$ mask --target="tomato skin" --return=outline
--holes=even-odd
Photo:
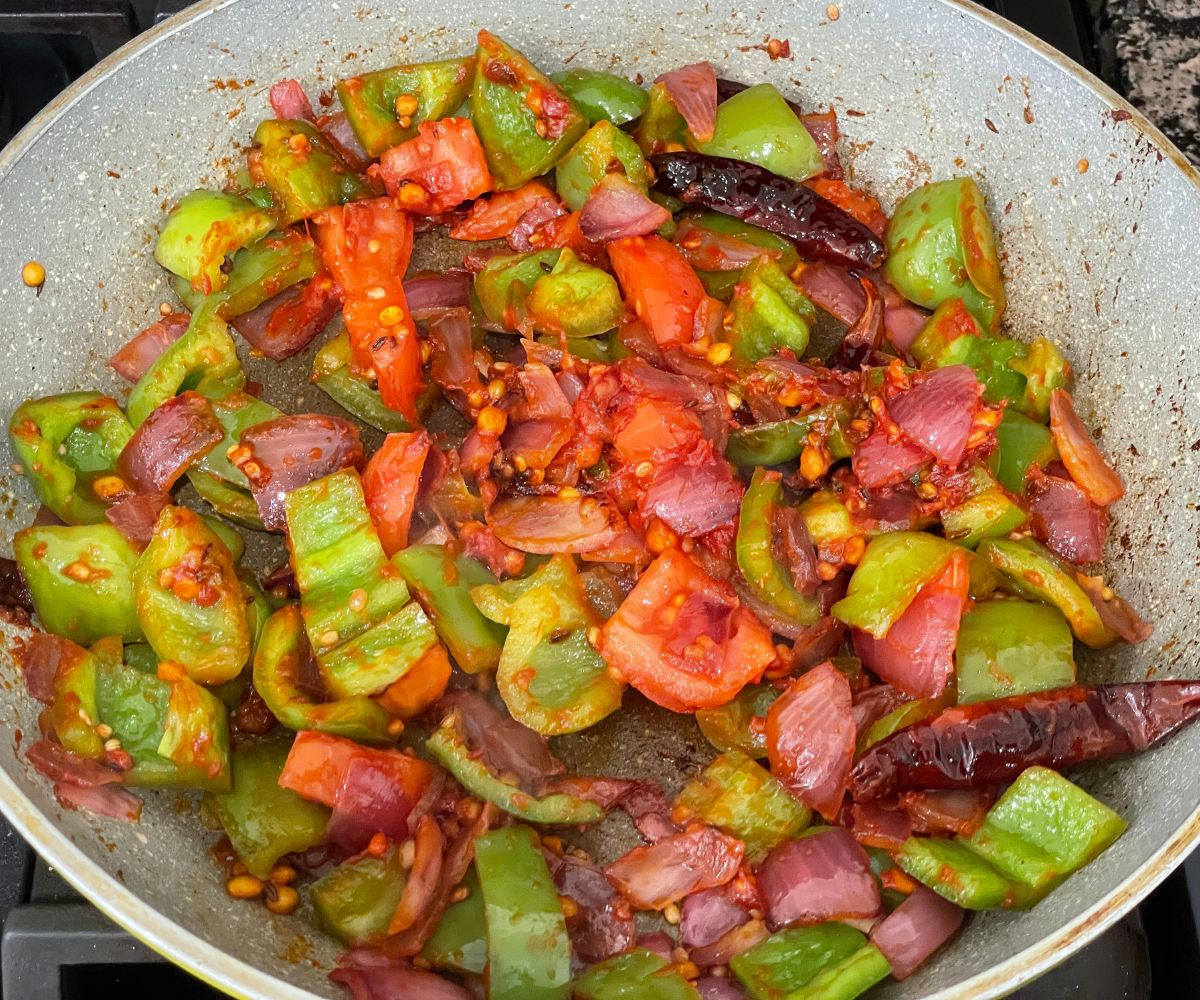
[[[470,120],[465,118],[447,118],[439,121],[420,123],[417,137],[383,152],[378,166],[369,171],[383,180],[386,189],[405,211],[423,215],[439,215],[490,191],[494,185],[480,141]]]
[[[1062,460],[1072,478],[1094,504],[1102,508],[1124,496],[1124,486],[1120,477],[1109,465],[1089,432],[1076,413],[1071,395],[1063,389],[1054,389],[1051,395],[1050,406],[1050,425],[1054,441]]]
[[[625,237],[607,245],[608,255],[627,302],[646,326],[660,348],[684,345],[693,341],[697,309],[708,297],[695,272],[679,250],[661,237],[652,235],[644,237]]]
[[[362,475],[362,484],[366,503],[384,549],[389,558],[407,545],[410,525],[417,498],[421,473],[430,448],[430,438],[424,430],[414,432],[389,434],[381,446],[371,457]]]
[[[438,643],[431,648],[411,670],[377,696],[375,700],[390,713],[402,719],[409,719],[421,713],[440,698],[445,690],[451,675],[452,669],[445,647]]]
[[[403,277],[411,255],[413,236],[412,217],[397,209],[390,198],[377,198],[329,208],[318,218],[317,241],[324,264],[343,293],[343,316],[357,367],[374,373],[383,403],[415,423],[418,419],[417,400],[421,391],[422,373],[417,335],[403,289]]]
[[[674,456],[686,454],[695,449],[703,438],[703,429],[700,419],[693,412],[649,399],[641,399],[636,402],[628,416],[622,417],[614,433],[613,446],[622,463],[635,466],[644,461],[660,463]]]
[[[449,234],[452,239],[467,241],[480,241],[505,238],[524,214],[543,200],[547,199],[558,202],[557,195],[541,182],[532,181],[515,190],[495,193],[486,200],[476,202],[471,208],[467,216],[450,230]]]
[[[398,751],[367,748],[347,738],[304,730],[297,735],[278,780],[280,786],[292,790],[303,797],[331,807],[335,805],[351,762],[361,760],[368,762],[374,769],[385,773],[402,788],[411,802],[417,802],[436,774],[434,767],[425,761]]]
[[[769,631],[738,600],[731,588],[709,576],[695,561],[675,548],[665,550],[648,568],[601,632],[598,647],[606,662],[649,699],[670,710],[683,713],[721,705],[732,699],[747,684],[758,680],[776,656]],[[715,640],[704,630],[719,619],[724,622]],[[700,625],[694,638],[685,630]]]
[[[877,199],[840,179],[825,177],[818,177],[805,182],[806,186],[870,229],[878,236],[882,238],[887,229],[888,219]]]

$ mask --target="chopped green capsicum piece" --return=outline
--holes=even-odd
[[[160,265],[189,283],[194,291],[204,295],[222,291],[226,286],[228,277],[223,268],[226,256],[263,238],[277,225],[272,213],[237,195],[198,189],[185,196],[171,212],[163,226],[155,248],[155,258]]]
[[[815,307],[791,280],[773,257],[763,254],[747,266],[733,291],[727,335],[735,356],[750,361],[756,361],[775,353],[782,348],[788,348],[801,357],[808,346],[810,326],[816,317]]]
[[[859,739],[857,747],[859,754],[869,747],[893,734],[940,713],[944,708],[953,703],[953,692],[948,692],[936,697],[911,700],[903,703],[874,722]]]
[[[475,839],[475,862],[485,906],[488,943],[488,992],[490,1000],[567,1000],[571,993],[571,949],[562,908],[534,831],[527,827],[517,826],[489,831]]]
[[[910,837],[895,855],[896,865],[915,879],[957,905],[971,911],[1009,905],[1014,900],[1015,890],[1009,878],[959,840],[930,837]]]
[[[645,159],[640,149],[631,137],[608,121],[600,121],[590,128],[558,164],[555,170],[555,181],[557,192],[569,209],[573,211],[581,209],[596,185],[617,167],[634,186],[646,192],[648,181]]]
[[[604,810],[595,803],[562,792],[537,798],[506,782],[490,771],[482,760],[474,757],[458,731],[455,717],[452,713],[425,743],[426,750],[470,793],[525,821],[553,825],[578,825],[599,822],[604,816]]]
[[[1024,354],[1010,361],[1010,367],[1025,376],[1024,396],[1017,405],[1021,411],[1045,423],[1049,420],[1051,395],[1055,389],[1070,389],[1073,380],[1071,366],[1057,346],[1043,337],[1037,337],[1027,348]]]
[[[887,977],[891,972],[891,965],[879,949],[871,944],[866,944],[851,955],[819,972],[808,984],[789,995],[788,1000],[853,1000]]]
[[[487,945],[485,908],[477,877],[473,866],[461,886],[467,893],[466,897],[447,907],[433,934],[422,949],[421,957],[437,968],[481,976],[487,964]]]
[[[291,745],[291,739],[272,738],[252,743],[242,743],[234,750],[231,761],[232,787],[228,793],[213,796],[210,802],[236,853],[249,872],[259,878],[265,877],[279,858],[288,853],[304,851],[323,841],[330,814],[329,808],[309,801],[292,791],[279,786],[278,781]]]
[[[451,115],[468,98],[473,80],[474,62],[472,58],[458,59],[393,67],[342,80],[335,84],[339,101],[356,136],[369,156],[375,159],[388,149],[415,137],[420,122],[440,120]]]
[[[806,445],[809,434],[816,432],[823,437],[832,459],[836,460],[849,457],[852,450],[843,430],[851,417],[849,408],[844,402],[834,402],[816,408],[799,416],[758,424],[732,431],[729,436],[726,448],[726,458],[738,466],[775,466],[797,459]]]
[[[17,532],[13,540],[14,555],[29,588],[37,615],[45,629],[86,646],[106,636],[118,636],[129,642],[143,641],[144,635],[135,610],[132,577],[139,553],[115,527],[107,523],[76,526],[33,526]]]
[[[15,410],[9,424],[9,440],[16,460],[41,503],[67,524],[97,524],[105,521],[106,499],[122,491],[123,484],[114,478],[117,460],[134,431],[115,400],[96,392],[73,392],[26,401]]]
[[[992,227],[982,192],[971,178],[961,177],[923,185],[910,193],[897,206],[887,231],[888,260],[885,268],[889,280],[908,300],[931,309],[950,299],[960,298],[986,329],[994,330],[1005,309],[1006,301]]]
[[[573,985],[573,996],[578,1000],[641,1000],[648,997],[657,1000],[701,1000],[698,991],[682,974],[663,957],[645,948],[636,948],[595,964],[579,975]]]
[[[144,632],[159,657],[182,664],[194,681],[215,685],[236,676],[249,659],[251,646],[242,586],[229,550],[198,514],[183,507],[168,506],[161,512],[151,538],[135,565],[132,578],[136,612]]]
[[[249,491],[232,486],[219,478],[194,467],[187,471],[188,480],[198,495],[223,517],[251,530],[261,531],[265,530],[258,507]]]
[[[82,647],[70,643],[59,661],[53,681],[53,698],[50,709],[50,721],[58,740],[67,750],[85,757],[97,759],[104,755],[104,741],[95,728],[100,721],[96,697],[97,675],[97,663],[95,655]],[[120,656],[121,641],[116,637],[100,641],[116,647],[116,656]]]
[[[1029,516],[999,485],[990,472],[983,466],[975,466],[970,470],[968,487],[962,502],[954,506],[943,508],[940,514],[945,536],[968,548],[975,548],[984,538],[1002,538],[1028,523]]]
[[[1056,607],[1018,600],[999,600],[977,603],[964,616],[960,624],[955,651],[958,703],[964,704],[1068,686],[1075,682],[1072,635],[1067,621]]]
[[[335,402],[355,418],[386,433],[396,433],[411,430],[412,426],[402,414],[385,405],[374,382],[356,373],[351,363],[352,355],[348,335],[343,332],[327,341],[314,356],[311,380]],[[419,398],[418,411],[428,408]],[[429,396],[422,398],[431,401]]]
[[[619,708],[624,686],[612,677],[603,658],[588,640],[588,630],[602,623],[585,598],[582,582],[571,556],[559,553],[524,579],[473,588],[471,596],[482,614],[509,627],[497,671],[497,686],[514,719],[544,735],[562,735],[589,727]]]
[[[983,330],[961,299],[954,297],[940,304],[930,317],[911,346],[911,353],[920,365],[937,368],[960,364],[970,366],[984,387],[982,399],[991,404],[1006,402],[1011,406],[1020,406],[1025,398],[1026,378],[1010,364],[1026,352],[1028,346],[1019,341]]]
[[[242,433],[251,427],[281,417],[283,412],[261,399],[239,390],[235,390],[222,394],[214,394],[209,400],[211,408],[224,432],[224,438],[196,462],[192,468],[218,478],[228,485],[247,492],[251,484],[240,469],[229,458],[230,451],[238,447]]]
[[[990,467],[1002,485],[1013,494],[1023,496],[1026,491],[1026,479],[1029,470],[1035,466],[1043,468],[1059,457],[1051,432],[1047,427],[1014,410],[1006,408],[996,431],[998,446],[988,460]]]
[[[587,121],[561,89],[533,66],[523,55],[489,32],[481,31],[478,37],[475,75],[471,98],[472,121],[485,152],[490,169],[500,190],[514,189],[549,170],[586,130]]]
[[[550,273],[537,277],[524,304],[536,330],[549,334],[560,334],[570,338],[584,338],[602,334],[616,327],[624,315],[625,307],[615,278],[606,271],[580,261],[570,249],[563,249]]]
[[[866,936],[860,931],[840,922],[828,922],[810,926],[787,928],[776,933],[730,960],[730,969],[752,1000],[786,1000],[793,992],[806,986],[824,969],[834,966],[858,952],[866,943]]]
[[[515,328],[514,317],[521,311],[527,298],[535,283],[552,272],[562,252],[559,248],[522,254],[505,254],[491,257],[476,275],[473,287],[485,316],[492,322],[511,329]]]
[[[561,88],[590,123],[609,122],[617,126],[625,125],[641,116],[649,107],[649,97],[643,89],[628,79],[611,73],[586,69],[572,69],[550,75],[551,80]]]
[[[365,855],[354,858],[333,868],[312,884],[308,891],[313,910],[322,929],[347,945],[362,944],[374,935],[384,934],[402,896],[407,880],[407,872],[402,863],[400,848],[392,844],[381,857]]]
[[[757,164],[778,175],[800,182],[825,171],[825,165],[820,149],[799,118],[774,86],[764,82],[735,94],[718,105],[714,132],[711,141],[694,143],[697,150],[708,155],[727,157]]]
[[[351,168],[318,129],[310,121],[267,119],[258,124],[253,140],[261,150],[261,166],[263,177],[273,196],[282,225],[287,225],[312,216],[330,207],[368,196],[372,193],[370,187]]]
[[[765,759],[768,755],[765,733],[765,718],[770,705],[779,697],[780,691],[769,684],[747,685],[733,700],[716,708],[698,710],[695,714],[696,721],[705,737],[721,752],[738,750],[756,759]]]
[[[490,620],[478,610],[471,598],[471,588],[497,583],[496,579],[482,563],[463,554],[454,555],[441,545],[416,545],[397,552],[392,560],[414,596],[431,620],[438,635],[459,667],[471,674],[493,669],[499,664],[506,630],[504,626]]]
[[[655,83],[650,87],[647,97],[647,106],[638,123],[634,136],[645,156],[662,152],[682,150],[686,132],[686,123],[668,94],[664,83]]]

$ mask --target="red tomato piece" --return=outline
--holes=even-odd
[[[389,558],[407,545],[410,525],[417,498],[421,475],[430,447],[429,437],[424,430],[414,432],[389,434],[379,449],[372,455],[362,475],[362,482],[366,503],[384,549]]]
[[[475,202],[466,217],[450,230],[449,234],[452,239],[467,241],[479,241],[505,238],[511,231],[524,214],[544,200],[558,201],[557,195],[545,185],[538,181],[532,181],[515,190],[495,193],[485,200]]]
[[[1103,507],[1124,496],[1124,485],[1118,474],[1110,467],[1089,432],[1076,413],[1071,395],[1063,389],[1056,389],[1051,393],[1050,412],[1050,425],[1054,441],[1063,463],[1076,483],[1096,505]]]
[[[807,181],[806,186],[870,229],[879,237],[883,237],[888,224],[888,218],[883,211],[878,200],[860,189],[848,184],[844,180],[821,176]]]
[[[399,751],[368,748],[346,738],[312,731],[303,731],[297,735],[278,781],[279,786],[292,790],[307,799],[332,807],[336,804],[351,763],[355,761],[366,761],[376,771],[386,775],[414,804],[418,801],[437,772],[431,764]]]
[[[703,437],[702,421],[694,412],[653,400],[643,399],[635,403],[629,415],[618,419],[613,439],[614,448],[622,463],[635,466],[645,460],[658,464],[671,457],[688,454],[698,446]]]
[[[708,297],[697,275],[677,247],[657,236],[623,238],[607,245],[608,255],[627,302],[646,326],[659,347],[681,346],[693,341],[697,308]]]
[[[608,623],[602,628],[598,647],[606,662],[649,699],[675,712],[688,712],[721,705],[733,698],[746,684],[756,681],[776,656],[769,631],[739,601],[731,587],[710,577],[698,564],[677,549],[667,549],[647,569]]]
[[[417,137],[383,152],[377,167],[368,171],[382,180],[389,194],[395,197],[400,207],[415,214],[434,215],[444,213],[491,190],[494,185],[481,144],[470,120],[465,118],[447,118],[440,121],[420,123]]]

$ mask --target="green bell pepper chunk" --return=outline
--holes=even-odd
[[[876,638],[882,638],[907,607],[921,587],[937,576],[958,548],[952,543],[923,532],[897,531],[877,536],[868,543],[866,550],[849,583],[847,596],[833,606],[830,613],[846,624],[866,631]]]
[[[352,169],[316,127],[307,121],[267,119],[258,124],[253,141],[261,148],[261,167],[264,179],[274,198],[282,225],[286,226],[310,217],[328,208],[372,195],[371,188]]]
[[[245,553],[246,545],[242,534],[216,516],[203,514],[199,517],[206,527],[226,546],[235,565],[239,563]]]
[[[955,652],[958,704],[966,704],[1068,686],[1075,682],[1072,633],[1061,612],[1056,607],[1017,600],[1002,600],[978,603],[962,618]]]
[[[886,978],[891,972],[891,965],[879,949],[871,944],[866,944],[852,955],[824,969],[806,985],[789,995],[788,1000],[853,1000]]]
[[[666,87],[660,83],[655,83],[650,87],[647,97],[647,106],[634,133],[635,138],[644,155],[648,156],[667,151],[682,150],[686,132],[686,122],[667,93]]]
[[[810,538],[818,548],[836,548],[845,544],[851,538],[864,532],[856,525],[850,511],[833,490],[817,490],[810,495],[798,506]]]
[[[211,408],[224,432],[223,439],[194,464],[193,468],[218,478],[228,485],[248,492],[250,484],[242,471],[229,460],[229,452],[239,445],[242,433],[251,427],[277,418],[283,415],[279,409],[264,401],[239,390],[235,390],[221,395],[216,395],[209,400]]]
[[[401,851],[393,844],[382,857],[367,855],[353,859],[336,866],[312,884],[309,889],[309,898],[319,925],[327,933],[349,946],[364,943],[372,936],[385,933],[399,903],[407,881],[407,873],[401,861]]]
[[[340,699],[378,693],[403,677],[420,662],[438,641],[432,624],[418,603],[412,601],[382,619],[363,632],[320,655],[317,659],[332,697]]]
[[[782,502],[781,474],[759,468],[754,472],[741,504],[735,544],[737,564],[743,576],[756,595],[783,618],[803,626],[814,625],[821,616],[820,599],[814,594],[805,594],[796,589],[790,574],[775,555],[773,522],[775,512]]]
[[[476,55],[476,69],[471,98],[472,120],[484,150],[492,174],[500,190],[514,189],[549,170],[579,138],[587,128],[587,121],[563,91],[516,50],[490,33],[481,30]]]
[[[529,253],[498,255],[490,258],[474,278],[473,288],[484,314],[492,323],[511,328],[514,307],[522,306],[537,281],[550,274],[557,263],[562,252],[559,248]]]
[[[1007,877],[957,838],[910,837],[895,855],[896,864],[910,876],[957,905],[971,911],[1011,905],[1015,898],[1015,888]]]
[[[58,740],[66,749],[83,757],[98,759],[104,756],[104,742],[96,731],[96,724],[100,721],[96,693],[97,664],[95,656],[84,648],[72,644],[58,664],[53,682],[53,700],[50,707],[50,721]],[[119,657],[120,640],[115,638],[101,641],[116,645]]]
[[[1005,309],[1006,302],[993,231],[982,192],[971,178],[961,177],[923,185],[906,196],[896,208],[887,231],[888,258],[885,271],[890,282],[908,299],[931,310],[949,299],[960,298],[986,329],[994,331]]]
[[[386,433],[393,433],[411,430],[411,425],[403,415],[385,405],[373,382],[356,374],[351,365],[351,350],[348,335],[343,332],[326,342],[314,356],[311,380],[335,402],[355,418]],[[423,413],[433,399],[427,394],[418,400],[418,410]]]
[[[617,359],[611,348],[611,338],[615,338],[616,330],[610,332],[610,337],[579,337],[567,338],[566,347],[569,354],[579,359],[607,364],[614,363]],[[548,334],[540,334],[534,338],[539,343],[555,348],[561,347],[560,337]]]
[[[573,101],[580,112],[592,124],[606,121],[618,126],[631,122],[640,117],[649,108],[649,97],[645,90],[626,78],[607,72],[585,69],[572,69],[553,74],[549,77]]]
[[[40,502],[68,525],[104,523],[107,504],[96,488],[103,478],[113,476],[119,456],[134,432],[115,400],[96,392],[73,392],[26,401],[15,410],[9,424],[9,441],[15,457]]]
[[[1028,345],[1026,353],[1010,362],[1010,367],[1025,376],[1024,396],[1018,405],[1023,412],[1045,423],[1049,420],[1050,397],[1056,388],[1070,389],[1073,381],[1071,366],[1057,346],[1042,336]]]
[[[748,88],[730,97],[718,106],[714,131],[711,141],[694,143],[699,152],[709,155],[727,157],[756,164],[774,173],[799,182],[824,172],[825,166],[820,149],[799,118],[774,86],[763,83]]]
[[[1003,537],[1023,526],[1029,521],[1029,516],[997,483],[990,472],[984,466],[975,466],[970,471],[970,481],[966,496],[958,506],[943,508],[940,514],[945,536],[967,548],[974,549],[983,539]]]
[[[142,642],[124,646],[122,656],[125,664],[141,672],[157,676],[159,658],[148,643]],[[115,641],[115,637],[109,637],[98,641],[92,648],[95,654],[102,644]]]
[[[237,675],[250,657],[251,643],[242,587],[231,554],[219,537],[191,510],[170,505],[162,510],[150,541],[133,568],[133,591],[138,620],[158,657],[182,664],[192,679],[205,684],[219,684]]]
[[[546,334],[562,334],[569,338],[582,338],[600,335],[616,327],[624,315],[625,307],[615,278],[606,271],[580,261],[570,249],[563,249],[550,273],[537,278],[526,300],[526,309],[535,329]]]
[[[857,749],[859,753],[893,734],[940,713],[944,708],[953,703],[953,692],[948,692],[938,697],[912,700],[904,703],[886,714],[873,723],[859,739]]]
[[[459,667],[470,674],[495,669],[500,659],[507,628],[490,620],[478,610],[471,598],[471,588],[497,583],[496,579],[482,563],[463,554],[455,556],[441,545],[414,545],[396,553],[392,560],[413,595],[431,620],[438,635]]]
[[[272,739],[242,743],[234,750],[232,757],[232,789],[227,793],[213,796],[210,800],[213,809],[239,858],[251,874],[261,878],[266,876],[279,858],[288,853],[304,851],[322,842],[331,810],[277,785],[291,745],[291,739]]]
[[[604,660],[588,640],[587,631],[602,624],[586,600],[583,584],[570,555],[557,554],[524,579],[472,588],[471,596],[479,610],[491,620],[510,626],[497,669],[497,687],[514,719],[544,735],[560,735],[586,729],[619,708],[624,686],[612,677]]]
[[[533,829],[519,826],[493,830],[475,838],[475,863],[484,900],[488,942],[488,993],[490,1000],[568,1000],[571,994],[571,949],[561,905]]]
[[[939,305],[913,342],[911,352],[920,365],[939,368],[962,363],[972,368],[984,388],[983,399],[992,404],[1006,402],[1012,407],[1024,407],[1026,378],[1012,365],[1028,351],[1028,345],[1016,340],[983,330],[961,299],[952,298]]]
[[[468,98],[473,80],[474,59],[467,58],[392,67],[339,81],[336,88],[340,103],[356,136],[369,156],[376,159],[387,150],[417,136],[419,124],[426,121],[437,121],[449,116]],[[396,101],[402,97],[416,100],[416,110],[404,115],[406,124],[401,124]]]
[[[234,255],[224,290],[211,295],[212,303],[222,317],[227,319],[248,313],[274,296],[298,283],[312,278],[320,269],[320,261],[312,238],[298,231],[290,229],[272,233],[254,245],[240,250]],[[177,277],[172,281],[173,289],[189,311],[196,312],[204,303],[207,296],[195,290],[185,279]]]
[[[988,459],[989,466],[1002,485],[1017,497],[1025,495],[1027,473],[1034,466],[1043,467],[1060,458],[1051,433],[1047,427],[1012,409],[1006,409],[996,430],[998,446]]]
[[[245,377],[226,323],[217,316],[213,308],[205,306],[193,314],[186,332],[165,350],[133,387],[126,408],[130,424],[137,428],[150,413],[165,401],[186,390],[193,389],[206,396],[222,395],[245,384]]]
[[[683,787],[677,799],[676,810],[681,807],[689,813],[745,842],[747,860],[756,865],[777,845],[795,836],[811,822],[811,811],[796,800],[770,773],[741,751],[733,750],[720,755]]]
[[[694,986],[661,956],[645,948],[636,948],[591,966],[577,977],[573,985],[573,996],[578,1000],[643,1000],[648,997],[657,1000],[700,1000],[700,995]]]
[[[421,957],[437,968],[475,975],[482,975],[487,963],[487,944],[485,907],[477,876],[473,865],[461,886],[467,890],[467,896],[447,908],[433,933],[422,950]]]
[[[1074,635],[1088,646],[1098,649],[1108,647],[1120,637],[1104,623],[1094,604],[1077,582],[1073,572],[1055,555],[1031,539],[1018,541],[989,540],[981,544],[979,549],[1004,576],[1007,587],[1020,595],[1057,607],[1066,618]]]
[[[189,283],[193,290],[203,295],[223,291],[229,277],[223,270],[226,256],[261,240],[277,225],[272,213],[237,195],[198,189],[185,196],[169,214],[163,226],[155,248],[155,258],[160,265]]]
[[[14,556],[29,587],[37,615],[46,630],[85,645],[114,634],[129,642],[143,641],[144,636],[135,610],[132,577],[139,553],[115,527],[106,523],[76,526],[33,526],[17,532],[13,540]]]
[[[816,318],[816,309],[773,258],[765,254],[757,258],[744,269],[741,279],[734,289],[730,305],[730,323],[727,327],[727,335],[735,356],[748,361],[756,361],[774,354],[783,348],[788,348],[801,357],[808,346],[810,325]]]
[[[572,212],[581,209],[594,188],[611,172],[614,165],[618,166],[631,183],[645,193],[649,184],[644,155],[634,140],[608,120],[595,123],[570,150],[555,169],[555,183],[558,194]]]
[[[123,661],[119,640],[113,638],[98,641],[92,649],[96,664],[95,687],[97,720],[109,726],[122,747],[132,758],[135,766],[123,776],[128,785],[147,787],[192,787],[220,793],[230,788],[229,740],[226,708],[214,694],[187,678],[178,666],[166,664],[163,678],[138,666]],[[127,654],[133,658],[136,647],[127,647]]]
[[[730,969],[752,1000],[786,1000],[793,992],[806,986],[824,969],[834,966],[853,955],[866,944],[866,936],[861,932],[841,922],[828,922],[809,926],[795,927],[782,930],[729,960]]]
[[[754,720],[764,720],[770,706],[779,696],[779,690],[768,684],[745,686],[734,699],[719,707],[699,710],[695,713],[696,721],[703,734],[719,752],[740,751],[755,759],[764,759],[768,756],[764,725],[754,724]]]
[[[269,709],[282,725],[294,731],[311,730],[342,736],[362,742],[384,743],[394,739],[388,728],[393,719],[388,712],[369,698],[358,696],[320,703],[315,701],[300,682],[303,658],[311,655],[298,606],[290,604],[275,612],[267,621],[253,661],[253,680],[255,688]]]
[[[1003,586],[1004,578],[987,556],[986,551],[982,553],[977,550],[970,554],[968,594],[972,600],[980,601],[989,599]]]
[[[800,260],[799,255],[791,242],[776,234],[738,219],[733,216],[711,211],[705,211],[692,216],[693,224],[709,231],[730,236],[747,243],[777,252],[777,260],[781,269],[789,276]],[[734,271],[725,274],[738,275],[742,272]]]
[[[265,531],[257,505],[249,492],[230,485],[217,477],[194,467],[187,472],[188,479],[198,496],[205,501],[221,516],[241,526],[252,530]]]
[[[251,639],[252,651],[257,649],[265,624],[275,609],[272,600],[267,597],[254,575],[247,570],[239,568],[238,574],[242,587],[248,629]]]
[[[802,415],[739,429],[730,433],[726,448],[726,458],[738,466],[776,466],[799,458],[806,444],[808,435],[815,431],[821,434],[834,460],[850,457],[852,450],[843,430],[851,417],[849,407],[843,402],[834,402],[816,408]]]
[[[527,822],[550,825],[581,825],[599,822],[604,816],[604,810],[596,803],[563,793],[536,798],[491,772],[483,761],[473,756],[457,729],[456,722],[452,713],[425,743],[426,750],[471,794]]]

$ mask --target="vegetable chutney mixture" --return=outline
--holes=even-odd
[[[65,806],[136,822],[139,786],[200,790],[231,897],[281,915],[305,906],[347,948],[331,978],[360,998],[849,1000],[889,977],[906,978],[958,931],[969,910],[1033,906],[1122,835],[1127,822],[1061,772],[1149,748],[1200,713],[1200,681],[1089,685],[1077,676],[1076,649],[1144,641],[1151,630],[1096,569],[1122,483],[1075,412],[1070,365],[1055,343],[1002,333],[1005,293],[985,197],[968,176],[913,189],[889,215],[842,171],[835,112],[800,108],[768,83],[745,87],[702,62],[665,73],[649,86],[583,68],[547,76],[501,39],[482,30],[474,56],[386,69],[343,80],[314,107],[296,80],[278,82],[232,186],[184,194],[165,219],[154,251],[179,299],[108,362],[132,386],[123,402],[95,391],[28,400],[10,418],[10,446],[43,509],[16,537],[2,576],[10,616],[34,622],[19,657],[43,730],[26,754]],[[640,698],[692,717],[712,747],[672,801],[653,778],[569,773],[547,739],[588,729]],[[314,346],[311,378],[346,415],[281,412],[244,373],[236,341],[277,362]],[[620,857],[591,858],[570,837],[618,810],[644,841]],[[245,540],[236,528],[282,535],[288,559],[263,579],[240,566]],[[409,269],[414,234],[437,230],[457,248],[456,265],[438,274]],[[810,329],[819,320],[841,332],[828,358],[810,356]]]

